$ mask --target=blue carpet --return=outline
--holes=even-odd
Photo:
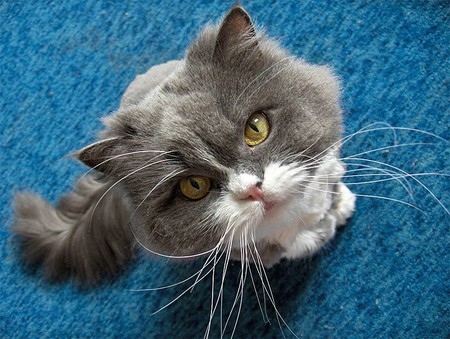
[[[139,255],[138,260],[115,281],[94,289],[80,290],[69,283],[53,285],[44,281],[39,270],[34,273],[22,265],[18,245],[9,228],[12,222],[11,200],[15,191],[29,189],[54,202],[87,169],[64,156],[92,141],[100,126],[98,118],[118,108],[121,95],[134,76],[153,65],[181,57],[189,42],[208,20],[217,21],[228,9],[232,1],[132,1],[120,3],[109,1],[67,1],[50,3],[42,1],[5,1],[0,4],[0,153],[1,192],[0,201],[1,224],[0,233],[0,336],[4,338],[31,337],[106,337],[192,338],[202,337],[208,321],[211,281],[204,281],[174,304],[155,315],[151,314],[179,295],[185,286],[154,292],[132,292],[131,289],[155,287],[179,281],[201,267],[199,263],[176,264]],[[294,333],[305,338],[338,337],[447,337],[450,333],[449,215],[428,191],[410,177],[409,182],[387,181],[350,187],[359,194],[390,197],[418,206],[424,213],[404,204],[375,198],[359,197],[354,218],[319,255],[308,261],[283,263],[268,272],[279,311]],[[293,53],[315,63],[330,64],[342,78],[346,133],[352,133],[375,122],[385,122],[374,127],[398,126],[429,131],[449,140],[450,8],[445,1],[274,1],[252,0],[244,4],[256,21]],[[414,143],[437,143],[384,149],[363,156],[399,167],[410,173],[438,172],[450,173],[449,145],[430,135],[407,130],[379,130],[355,137],[345,144],[344,155],[350,155],[395,144]],[[250,282],[245,288],[245,297],[235,334],[236,338],[283,337],[275,313],[267,300],[268,323],[264,322]],[[448,208],[450,201],[450,180],[441,174],[416,177]],[[238,286],[239,264],[233,264],[226,282],[224,311],[230,308]],[[220,322],[215,317],[211,337],[219,336]],[[235,320],[235,312],[225,335],[229,337]],[[373,180],[354,177],[349,182]],[[283,324],[284,335],[292,336]]]

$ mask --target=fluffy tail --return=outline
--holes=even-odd
[[[20,193],[16,195],[14,203],[16,217],[13,231],[19,235],[23,243],[24,256],[27,262],[43,266],[46,277],[52,280],[63,280],[73,276],[78,283],[87,284],[95,283],[105,276],[115,274],[130,258],[132,254],[132,236],[129,224],[130,208],[115,187],[110,190],[112,183],[102,183],[92,175],[81,179],[72,192],[62,198],[55,208],[40,197],[30,193]]]

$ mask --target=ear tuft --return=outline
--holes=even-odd
[[[219,58],[226,59],[239,47],[252,40],[255,36],[255,30],[249,14],[240,6],[234,6],[227,14],[222,22],[218,35],[214,52],[214,57],[215,59]],[[255,43],[245,47],[247,48],[252,48],[256,47]]]

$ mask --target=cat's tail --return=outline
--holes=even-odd
[[[73,276],[78,283],[91,284],[98,282],[101,278],[115,274],[130,258],[132,254],[132,235],[129,223],[130,209],[118,190],[110,183],[100,182],[93,174],[82,178],[76,185],[73,191],[61,199],[55,208],[40,197],[31,193],[17,193],[14,203],[15,211],[15,224],[12,230],[19,235],[22,241],[24,255],[27,262],[42,265],[46,276],[51,280],[63,280]]]

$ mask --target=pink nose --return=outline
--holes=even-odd
[[[246,199],[255,200],[264,201],[264,194],[261,188],[260,188],[256,186],[253,186],[249,188],[246,193],[247,195]]]

